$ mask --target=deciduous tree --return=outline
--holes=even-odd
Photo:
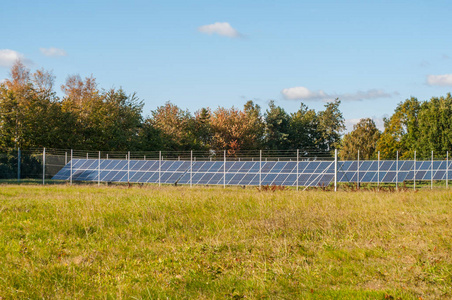
[[[224,149],[228,150],[230,154],[233,154],[240,150],[248,150],[258,148],[262,138],[261,134],[262,130],[260,119],[260,108],[251,102],[247,102],[243,111],[237,109],[233,107],[229,109],[220,107],[214,111],[211,120],[213,134],[212,143],[212,148],[215,150],[220,150]]]
[[[360,152],[360,158],[366,160],[371,159],[375,157],[375,153],[376,145],[378,141],[380,136],[380,132],[376,126],[374,121],[370,118],[361,119],[357,124],[355,124],[352,131],[343,137],[339,153],[340,158],[346,160],[356,159],[358,155],[358,149]]]
[[[164,149],[169,150],[192,150],[196,144],[194,143],[195,137],[193,131],[193,118],[188,110],[183,110],[176,105],[168,102],[164,105],[159,107],[155,110],[151,112],[152,115],[149,121],[152,125],[162,133],[164,141]]]
[[[381,158],[395,158],[397,150],[401,158],[411,158],[416,150],[419,146],[419,113],[421,109],[421,103],[416,98],[412,97],[399,104],[395,110],[394,114],[389,118],[385,120],[385,129],[380,139],[377,144],[377,151],[380,151]]]

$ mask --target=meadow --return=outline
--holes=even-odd
[[[68,186],[0,185],[0,299],[266,299],[452,299],[452,193],[445,189],[391,192],[367,191],[356,192],[348,191],[259,191],[255,188],[175,187]]]

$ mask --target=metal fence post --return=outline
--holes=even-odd
[[[378,158],[377,173],[377,187],[379,187],[380,183],[380,151],[378,151]]]
[[[299,179],[298,181],[299,173],[299,149],[297,149],[297,164],[296,171],[297,169],[296,186],[298,192],[299,189]]]
[[[159,151],[159,167],[158,171],[159,173],[159,177],[158,181],[159,183],[159,188],[161,185],[161,151]]]
[[[414,151],[414,166],[413,164],[414,170],[413,178],[414,184],[413,189],[416,190],[416,151]]]
[[[357,187],[359,190],[360,186],[359,170],[360,158],[360,150],[358,150],[357,155]]]
[[[17,166],[18,164],[17,171],[17,178],[19,184],[20,182],[21,173],[20,175],[21,168],[21,151],[19,147],[18,152],[18,162]]]
[[[73,149],[71,149],[70,166],[70,185],[72,186],[73,169]]]
[[[449,165],[449,161],[448,157],[449,155],[449,151],[447,151],[446,156],[446,189],[448,189],[448,179]]]
[[[261,172],[262,166],[262,150],[260,150],[260,154],[259,167],[259,189],[261,189],[262,185],[261,175],[262,171]]]
[[[190,187],[192,187],[192,178],[193,162],[193,150],[191,150],[190,153]]]
[[[46,156],[46,148],[43,148],[43,185],[45,185],[45,172]]]
[[[434,154],[432,153],[434,153],[432,150],[431,155],[431,189],[433,189],[433,167],[434,161],[433,163],[434,158]]]
[[[98,160],[98,186],[100,186],[100,172],[101,174],[100,167],[101,162],[100,164],[101,158],[101,151],[99,151]]]
[[[223,174],[224,175],[223,178],[223,186],[225,189],[226,185],[226,150],[224,150],[224,159]]]
[[[130,179],[130,151],[128,151],[128,155],[126,156],[128,156],[127,169],[127,177],[128,181],[127,179],[128,184],[131,184],[129,183]]]
[[[398,190],[398,165],[399,153],[397,150],[396,155],[396,190]]]
[[[337,189],[337,149],[335,149],[335,156],[334,171],[335,172],[334,179],[334,190],[336,193]]]

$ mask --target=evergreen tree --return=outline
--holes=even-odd
[[[289,131],[290,122],[290,118],[283,108],[275,105],[274,101],[270,101],[269,105],[269,109],[267,109],[265,116],[265,148],[271,150],[286,150],[290,148]]]

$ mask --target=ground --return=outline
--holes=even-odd
[[[111,299],[222,298],[383,299],[450,299],[452,295],[452,193],[445,189],[394,192],[370,191],[298,191],[293,190],[259,191],[255,188],[177,187],[65,186],[1,185],[0,193],[0,299],[26,298],[63,299],[107,298]]]

